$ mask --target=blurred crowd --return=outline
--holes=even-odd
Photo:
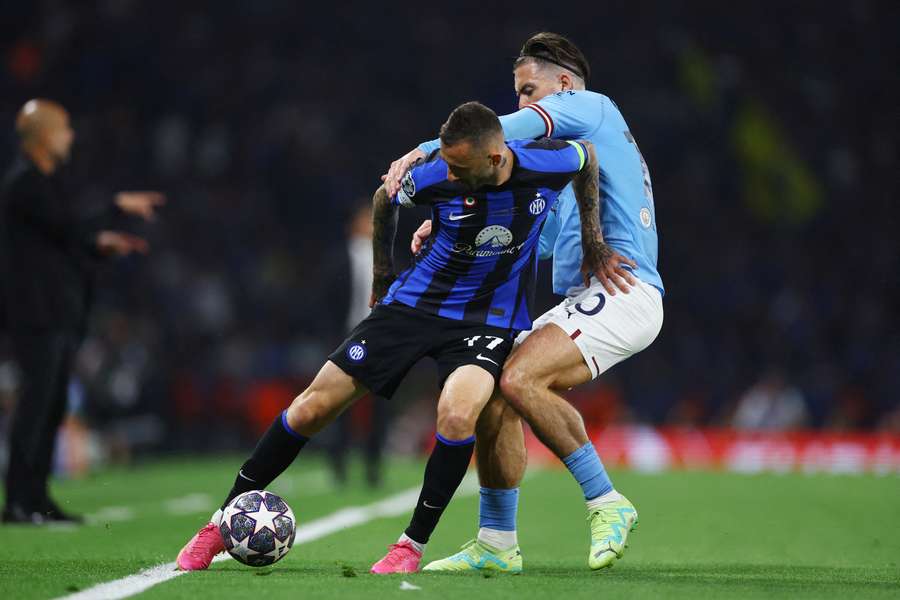
[[[855,0],[825,9],[813,3],[782,6],[776,12],[762,5],[604,3],[542,13],[540,3],[419,4],[385,10],[366,3],[314,6],[283,0],[157,3],[127,0],[80,2],[40,0],[6,6],[0,30],[0,156],[6,166],[15,152],[11,127],[15,112],[30,96],[51,97],[70,108],[77,137],[68,173],[76,203],[88,207],[127,185],[163,190],[169,199],[159,226],[148,232],[152,254],[107,267],[70,396],[77,416],[103,434],[105,451],[115,457],[149,449],[220,450],[247,444],[315,371],[346,331],[348,280],[345,252],[347,224],[360,201],[370,196],[391,160],[435,133],[453,106],[477,98],[502,114],[516,109],[510,66],[522,42],[537,30],[555,30],[570,36],[591,60],[594,74],[587,87],[611,96],[623,111],[652,171],[660,237],[660,269],[667,288],[665,326],[654,345],[573,396],[589,420],[771,428],[900,429],[900,285],[900,245],[897,241],[898,149],[896,3]],[[426,367],[402,392],[394,443],[410,445],[433,405],[435,378]],[[405,211],[398,236],[397,263],[408,261],[407,239],[425,214]],[[15,368],[0,358],[0,406],[10,408],[16,385]],[[539,307],[554,304],[544,264]]]

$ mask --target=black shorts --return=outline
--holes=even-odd
[[[478,365],[498,379],[505,360],[512,348],[515,332],[491,326],[439,317],[401,304],[382,305],[378,304],[368,317],[359,323],[344,342],[329,356],[330,360],[378,396],[390,397],[413,365],[425,355],[437,361],[440,387],[452,372],[462,365]]]

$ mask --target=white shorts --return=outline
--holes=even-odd
[[[596,279],[592,278],[590,287],[577,294],[569,297],[534,321],[532,330],[520,332],[514,345],[520,345],[533,332],[549,323],[557,325],[575,342],[594,378],[618,363],[648,347],[658,335],[663,322],[662,296],[658,289],[639,280],[627,295],[618,289],[615,296],[610,296]]]

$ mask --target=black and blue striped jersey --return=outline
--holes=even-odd
[[[432,234],[430,244],[419,253],[414,264],[397,278],[381,302],[385,304],[399,303],[443,317],[516,330],[530,329],[537,265],[537,245],[543,223],[562,190],[586,163],[585,147],[577,142],[545,139],[506,142],[515,158],[511,178],[501,186],[484,186],[470,193],[458,182],[447,180],[448,168],[437,150],[404,177],[400,191],[391,201],[402,206],[428,205],[432,207]]]

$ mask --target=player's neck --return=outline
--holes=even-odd
[[[36,167],[40,171],[45,175],[50,175],[55,171],[57,166],[49,152],[39,147],[26,146],[22,148],[25,155]]]
[[[514,165],[514,157],[513,153],[506,144],[504,144],[501,156],[501,164],[498,170],[498,175],[497,180],[494,185],[499,186],[504,184],[511,178]]]

